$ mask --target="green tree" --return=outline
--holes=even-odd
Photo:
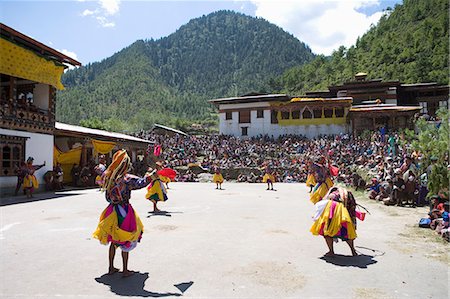
[[[430,158],[434,157],[437,158],[437,163],[433,166],[431,174],[428,180],[428,187],[431,194],[436,194],[443,189],[448,189],[449,187],[450,172],[447,167],[449,163],[449,113],[447,109],[439,109],[437,113],[439,120],[437,124],[433,122],[428,122],[423,119],[418,120],[416,124],[418,135],[414,131],[408,130],[405,132],[406,142],[410,143],[413,150],[422,153],[423,157],[421,161],[421,171],[425,172],[428,167],[432,163]]]

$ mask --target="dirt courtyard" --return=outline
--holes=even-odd
[[[309,201],[308,190],[304,184],[275,184],[276,191],[266,191],[265,184],[224,183],[225,190],[215,190],[215,185],[204,183],[170,183],[169,201],[158,205],[165,213],[153,214],[151,205],[144,197],[146,190],[133,191],[131,202],[146,228],[141,242],[130,254],[129,269],[137,271],[132,277],[122,278],[120,274],[106,275],[108,264],[108,248],[91,237],[100,214],[107,204],[102,193],[95,189],[60,192],[50,198],[0,207],[0,298],[107,298],[128,297],[250,298],[449,298],[449,245],[440,240],[432,230],[417,227],[418,220],[426,215],[427,208],[388,207],[368,200],[359,201],[372,212],[363,222],[358,222],[358,238],[354,241],[359,257],[351,257],[349,247],[343,242],[335,243],[336,258],[323,258],[327,249],[323,238],[312,235],[309,231],[313,206]],[[121,267],[120,251],[116,255],[116,267]]]

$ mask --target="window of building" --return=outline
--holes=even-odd
[[[239,111],[239,123],[250,123],[250,110],[245,110],[243,111]]]
[[[325,108],[324,111],[324,117],[327,118],[332,118],[333,114],[333,108]]]
[[[419,102],[420,107],[422,107],[421,112],[422,113],[426,114],[427,112],[428,114],[427,106],[427,102]]]
[[[17,136],[0,135],[0,176],[16,176],[16,170],[25,159],[25,144],[26,138]]]
[[[447,108],[448,106],[448,101],[444,100],[445,101],[439,101],[439,107],[442,108]]]
[[[292,116],[292,119],[300,119],[300,111],[296,110],[298,111],[293,111],[291,112]]]
[[[313,112],[314,118],[321,118],[322,116],[322,109],[314,109]]]
[[[232,112],[226,112],[225,115],[225,119],[228,120],[232,120]]]
[[[339,108],[335,108],[335,116],[338,117],[344,117],[344,108],[342,107],[337,107]]]
[[[241,133],[242,136],[247,136],[248,134],[248,127],[241,127],[241,131],[242,135]]]
[[[258,109],[257,112],[257,118],[264,118],[264,110],[262,109]]]
[[[271,110],[271,123],[273,124],[277,124],[278,122],[277,116],[278,112],[279,111],[273,110]]]
[[[282,111],[281,114],[281,118],[284,119],[289,119],[290,115],[290,112],[288,111]]]
[[[312,114],[310,110],[307,108],[305,108],[302,114],[302,118],[305,119],[310,119],[312,118]]]

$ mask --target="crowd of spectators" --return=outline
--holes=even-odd
[[[307,160],[313,160],[322,154],[341,170],[337,180],[357,188],[370,188],[370,197],[382,201],[387,205],[396,204],[401,205],[405,204],[416,205],[424,204],[426,193],[427,174],[431,171],[431,167],[425,171],[421,169],[422,155],[411,150],[406,143],[401,143],[401,136],[395,134],[382,136],[377,132],[368,138],[355,137],[345,134],[334,136],[325,136],[310,140],[301,136],[286,135],[276,139],[266,136],[244,139],[232,136],[216,135],[188,136],[176,135],[157,135],[150,132],[139,132],[138,137],[150,140],[162,147],[160,159],[165,161],[167,167],[176,168],[180,166],[197,165],[205,170],[210,171],[215,167],[219,167],[228,178],[240,182],[260,182],[263,174],[262,170],[267,165],[274,171],[278,182],[305,182],[307,177]],[[228,176],[227,171],[236,175]],[[234,172],[229,170],[240,170]],[[365,183],[370,180],[370,184]]]
[[[376,131],[370,135],[354,137],[347,134],[332,136],[320,136],[314,139],[308,139],[302,136],[287,135],[276,138],[265,136],[243,139],[238,137],[219,135],[185,136],[179,135],[160,135],[142,131],[137,136],[149,140],[162,147],[160,159],[165,161],[167,167],[175,168],[192,165],[212,174],[214,167],[219,167],[227,180],[252,183],[261,182],[264,174],[264,168],[268,166],[272,169],[278,182],[305,182],[308,174],[308,161],[313,161],[320,156],[325,156],[329,163],[339,168],[339,174],[336,179],[340,183],[368,192],[368,197],[386,205],[409,206],[419,206],[430,205],[430,216],[438,220],[445,211],[441,210],[439,215],[429,198],[427,186],[433,163],[437,163],[437,158],[431,157],[431,164],[425,170],[423,163],[424,157],[422,153],[415,152],[407,142],[403,142],[403,135],[395,133],[383,135]],[[195,173],[189,170],[179,175],[179,181],[198,181]],[[448,228],[448,221],[439,222],[438,228],[441,233]],[[448,189],[441,201],[447,201],[448,210]],[[444,160],[445,165],[449,165],[448,156]]]

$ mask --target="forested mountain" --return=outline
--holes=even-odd
[[[301,94],[307,91],[325,90],[329,85],[340,84],[353,78],[354,74],[358,72],[368,72],[368,78],[382,78],[386,80],[399,80],[406,83],[429,82],[436,82],[448,84],[449,76],[448,60],[449,50],[449,0],[404,0],[402,5],[396,5],[394,10],[388,9],[377,25],[372,27],[367,33],[357,40],[356,45],[349,48],[341,47],[329,57],[321,55],[317,57],[311,62],[302,66],[295,67],[285,72],[272,86],[274,90],[297,94]]]
[[[107,59],[65,73],[62,80],[67,89],[57,95],[57,120],[65,122],[93,126],[122,131],[148,128],[155,122],[179,127],[182,122],[199,120],[216,122],[216,116],[207,101],[212,98],[232,96],[252,92],[271,92],[267,87],[269,81],[280,76],[286,69],[312,60],[314,56],[306,45],[280,28],[260,18],[255,18],[229,11],[220,11],[192,20],[174,33],[158,40],[138,41]]]

